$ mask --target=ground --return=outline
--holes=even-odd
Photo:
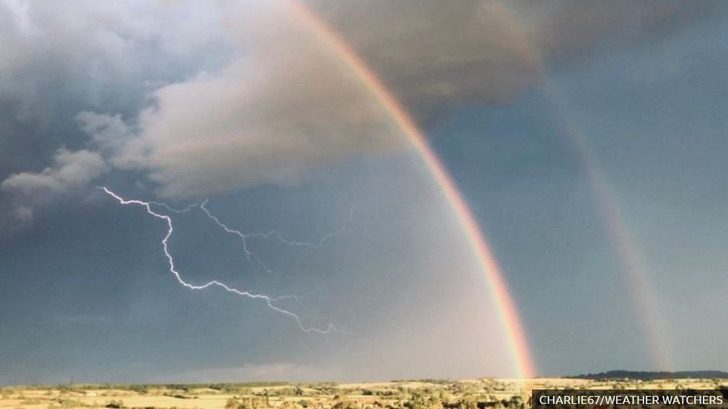
[[[259,409],[269,408],[282,409],[378,409],[471,409],[525,407],[532,389],[561,388],[594,389],[675,389],[728,387],[728,379],[640,380],[609,380],[601,381],[561,378],[539,378],[526,380],[485,379],[453,381],[439,380],[397,381],[372,383],[299,383],[211,384],[185,385],[72,385],[50,386],[16,386],[0,388],[0,409],[21,409],[119,408],[138,409],[169,408],[184,409]]]

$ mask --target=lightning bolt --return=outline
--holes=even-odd
[[[275,298],[270,296],[237,289],[217,280],[213,280],[200,285],[193,284],[184,280],[175,265],[174,259],[169,250],[168,246],[168,242],[174,231],[173,223],[171,217],[165,214],[159,213],[152,209],[152,203],[140,200],[130,199],[125,199],[104,186],[99,186],[103,191],[124,206],[131,205],[137,205],[144,208],[148,214],[158,219],[165,221],[167,227],[167,231],[161,241],[162,248],[168,262],[169,270],[176,279],[179,284],[191,290],[203,290],[214,287],[218,287],[229,293],[248,298],[262,301],[271,309],[294,320],[302,331],[309,333],[329,334],[335,332],[340,332],[331,322],[325,329],[305,326],[301,318],[295,313],[275,305],[274,301],[284,297]],[[285,297],[292,298],[292,296],[283,296]],[[200,206],[204,209],[203,205]]]
[[[271,273],[273,272],[267,265],[257,258],[253,252],[248,247],[247,241],[249,237],[257,236],[259,234],[245,234],[238,230],[229,227],[220,221],[220,219],[211,213],[206,206],[208,201],[207,199],[200,203],[200,208],[206,215],[210,219],[219,227],[227,233],[235,235],[239,237],[241,241],[243,250],[249,262],[253,260],[259,264],[266,272]]]
[[[181,209],[178,209],[171,206],[165,203],[156,201],[148,201],[149,204],[151,204],[162,207],[174,213],[179,214],[186,213],[199,206],[200,203],[193,203]]]
[[[304,247],[316,249],[323,247],[325,243],[334,238],[347,231],[349,224],[353,221],[354,217],[355,208],[351,208],[347,219],[342,226],[321,236],[318,241],[312,242],[290,239],[284,236],[284,234],[276,230],[273,230],[266,233],[244,233],[230,227],[224,223],[207,208],[208,198],[203,201],[185,206],[187,207],[179,209],[162,202],[148,200],[146,203],[164,208],[171,212],[178,214],[186,213],[198,207],[211,220],[220,228],[227,233],[237,236],[241,241],[244,254],[249,262],[256,263],[268,273],[273,272],[269,266],[257,257],[253,251],[248,248],[248,239],[252,238],[275,239],[282,244],[295,247]],[[286,296],[286,298],[297,298],[292,296]]]
[[[266,239],[274,238],[286,245],[298,247],[321,248],[325,243],[346,231],[354,216],[354,207],[350,210],[348,219],[341,227],[323,235],[317,242],[308,242],[288,239],[281,233],[275,230],[267,233],[244,233],[225,224],[207,208],[208,199],[199,204],[200,209],[204,212],[206,216],[216,224],[220,228],[229,234],[239,237],[242,244],[243,251],[249,261],[254,261],[260,265],[266,272],[272,273],[272,271],[268,266],[255,256],[254,252],[248,248],[248,239],[258,237]],[[190,206],[185,209],[189,210]]]
[[[288,239],[283,234],[278,231],[271,231],[267,233],[262,233],[248,234],[247,237],[262,237],[266,239],[275,238],[280,242],[287,245],[299,247],[319,248],[323,247],[325,243],[334,238],[347,231],[349,224],[353,221],[354,217],[355,208],[351,208],[349,214],[349,216],[343,226],[327,233],[320,237],[318,241],[314,242],[310,242]]]

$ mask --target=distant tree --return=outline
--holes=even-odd
[[[233,398],[229,398],[226,403],[225,409],[254,409],[247,402],[238,400],[239,399]]]
[[[107,408],[116,409],[123,408],[124,406],[123,401],[121,400],[112,400],[106,404],[105,407]]]

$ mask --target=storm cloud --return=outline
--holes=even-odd
[[[1,158],[0,173],[7,191],[30,192],[29,183],[57,191],[92,181],[112,169],[141,171],[162,197],[201,197],[263,183],[292,184],[306,177],[308,171],[355,155],[382,152],[404,146],[395,126],[373,96],[336,55],[324,45],[286,2],[157,3],[131,2],[109,4],[93,2],[64,3],[64,7],[42,3],[5,1],[1,35],[3,42],[0,70],[3,87],[0,99]],[[498,104],[512,100],[543,76],[547,66],[576,60],[606,47],[624,46],[665,36],[688,21],[709,15],[716,5],[709,2],[534,2],[464,1],[456,3],[371,1],[311,2],[311,7],[340,32],[417,118],[424,122],[438,118],[447,105]],[[103,158],[106,165],[91,166],[78,183],[61,183],[56,176],[64,169],[59,160],[70,156]]]

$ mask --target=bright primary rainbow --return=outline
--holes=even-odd
[[[531,377],[536,373],[523,327],[501,271],[471,211],[448,172],[408,113],[381,81],[344,39],[308,7],[299,0],[291,0],[290,3],[296,15],[318,38],[359,80],[379,103],[416,150],[452,209],[485,275],[492,298],[505,331],[516,373],[519,377]],[[654,365],[661,370],[669,370],[672,366],[656,300],[649,287],[647,275],[638,255],[639,251],[623,221],[616,198],[595,159],[586,145],[585,137],[573,121],[567,121],[564,114],[564,104],[556,90],[557,86],[542,75],[543,87],[546,95],[551,99],[554,116],[561,121],[563,135],[576,150],[590,184],[597,209],[616,247],[626,283],[631,292],[635,311],[647,341],[647,351]],[[529,40],[519,22],[505,4],[497,3],[500,13],[512,23],[512,34],[516,37],[520,52],[543,75],[547,70],[543,56]]]
[[[529,378],[535,375],[535,370],[525,333],[516,308],[507,288],[503,275],[483,234],[471,211],[450,175],[406,110],[387,89],[382,82],[349,45],[324,21],[304,4],[299,1],[294,0],[290,3],[297,15],[329,50],[339,58],[361,82],[384,109],[412,145],[425,164],[434,180],[452,209],[487,280],[488,288],[502,324],[504,328],[516,375],[521,378]]]

